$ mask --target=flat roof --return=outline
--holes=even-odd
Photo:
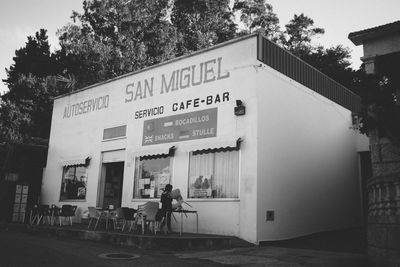
[[[217,49],[247,39],[257,37],[257,59],[279,72],[300,83],[312,90],[342,106],[352,111],[359,111],[361,102],[359,97],[348,89],[317,69],[270,40],[258,33],[252,34],[240,37],[185,55],[178,57],[135,71],[101,82],[61,95],[54,98],[56,99],[77,93],[120,79],[143,72],[187,58],[212,50]]]
[[[390,35],[394,33],[400,33],[400,20],[394,22],[382,25],[367,29],[355,32],[353,32],[348,35],[348,39],[349,39],[356,45],[360,45],[364,43],[364,41],[365,41],[378,38],[383,36]]]

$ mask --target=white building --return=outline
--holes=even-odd
[[[180,189],[184,198],[199,215],[199,233],[233,235],[254,243],[264,241],[288,239],[313,233],[360,226],[362,217],[358,152],[368,150],[368,141],[351,129],[351,113],[360,104],[357,96],[281,48],[259,35],[250,35],[204,50],[79,90],[55,99],[47,165],[44,173],[42,189],[42,204],[72,204],[78,206],[77,221],[88,206],[120,206],[134,207],[147,201],[159,201],[160,191],[167,182]],[[188,216],[183,227],[188,232],[196,232],[195,217]]]

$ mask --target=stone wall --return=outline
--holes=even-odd
[[[369,179],[367,188],[368,192],[368,253],[373,257],[384,259],[386,262],[383,266],[400,266],[400,249],[400,148],[393,145],[390,141],[385,138],[379,138],[377,133],[373,132],[370,137],[372,166],[373,170],[373,176]]]

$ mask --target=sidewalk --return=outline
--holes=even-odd
[[[306,249],[271,247],[267,247],[237,248],[226,250],[197,252],[191,253],[184,253],[176,254],[179,258],[186,259],[192,259],[194,258],[213,261],[217,263],[238,266],[261,266],[284,267],[318,267],[361,267],[374,266],[372,262],[370,262],[365,254],[346,253],[342,253],[327,251],[321,251]]]
[[[264,244],[267,246],[255,246],[236,238],[208,235],[186,234],[180,236],[176,234],[164,236],[133,234],[110,231],[88,231],[84,225],[75,225],[71,227],[26,226],[26,225],[5,224],[1,226],[18,231],[48,236],[55,236],[72,240],[91,240],[106,244],[112,244],[117,249],[140,249],[146,253],[170,255],[177,259],[194,261],[203,260],[213,262],[217,266],[225,265],[230,266],[244,266],[301,267],[378,267],[367,256],[365,252],[354,249],[359,246],[343,247],[343,241],[340,237],[340,242],[332,242],[328,237],[332,235],[314,236],[285,242]],[[345,239],[346,243],[354,238]]]

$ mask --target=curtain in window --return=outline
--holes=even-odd
[[[239,168],[238,151],[231,151],[229,152],[215,153],[215,161],[214,182],[219,198],[238,198],[238,187]]]
[[[238,151],[232,151],[228,152],[224,152],[200,154],[196,155],[191,154],[190,158],[189,177],[189,197],[202,197],[225,198],[238,198],[238,185],[239,169]],[[205,188],[204,183],[207,182],[211,185],[211,196],[207,195],[200,195],[200,191]],[[203,182],[203,186],[199,184]],[[207,191],[202,193],[207,194]]]

